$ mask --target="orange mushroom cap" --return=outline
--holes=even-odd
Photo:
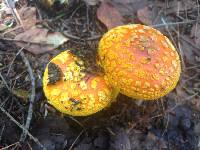
[[[52,59],[47,66],[44,73],[43,80],[43,89],[46,96],[48,100],[48,102],[61,112],[67,114],[75,116],[86,116],[97,112],[109,105],[114,97],[113,91],[106,83],[103,77],[83,72],[84,68],[83,61],[73,55],[68,51],[66,51],[61,53]]]
[[[99,62],[102,67],[105,71],[106,79],[112,86],[118,88],[122,94],[126,95],[135,99],[152,100],[157,99],[167,94],[174,89],[179,79],[181,70],[181,65],[179,56],[176,50],[172,44],[169,39],[156,29],[146,26],[138,24],[133,24],[129,25],[125,25],[114,28],[109,31],[104,35],[100,41],[98,50]]]

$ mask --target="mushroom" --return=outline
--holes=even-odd
[[[113,88],[109,87],[102,76],[86,73],[84,71],[85,67],[83,61],[76,57],[68,51],[64,51],[52,59],[48,64],[44,72],[43,81],[43,88],[45,95],[47,98],[49,103],[55,107],[58,110],[63,113],[75,116],[86,116],[97,112],[108,106],[117,94],[116,92],[114,95]]]
[[[179,79],[181,70],[181,65],[179,56],[176,50],[168,38],[161,33],[157,30],[151,27],[143,25],[137,24],[130,24],[116,27],[108,31],[102,38],[99,43],[98,56],[99,62],[101,66],[105,72],[105,78],[109,84],[114,87],[118,88],[121,93],[134,99],[151,100],[157,99],[164,96],[174,89]]]

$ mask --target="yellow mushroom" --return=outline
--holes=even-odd
[[[179,56],[176,50],[168,38],[161,33],[157,30],[153,28],[146,26],[138,24],[132,24],[130,25],[125,25],[116,27],[110,30],[104,35],[100,41],[99,46],[98,52],[99,62],[105,72],[106,79],[109,84],[119,89],[122,94],[126,95],[135,99],[152,100],[157,99],[167,94],[174,89],[179,79],[181,70],[181,65]]]
[[[85,116],[93,114],[101,110],[110,104],[111,102],[117,95],[111,87],[109,87],[102,76],[90,74],[83,71],[85,69],[83,61],[76,57],[68,51],[66,51],[61,53],[52,59],[48,64],[45,70],[43,78],[43,88],[45,95],[47,98],[49,103],[55,107],[58,110],[63,113],[75,116]]]

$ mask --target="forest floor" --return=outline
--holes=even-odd
[[[200,20],[200,4],[198,0],[103,0],[68,0],[68,4],[55,4],[50,7],[50,0],[46,0],[44,3],[40,2],[21,0],[15,2],[11,0],[4,1],[0,0],[0,150],[38,150],[42,149],[53,150],[146,150],[158,150],[162,149],[171,150],[196,150],[200,149]],[[93,115],[85,117],[74,117],[61,114],[48,104],[42,89],[42,78],[45,67],[52,57],[69,48],[76,55],[84,60],[89,70],[94,71],[97,67],[95,61],[98,43],[103,34],[110,29],[116,26],[131,23],[138,23],[151,26],[159,30],[170,39],[175,46],[181,56],[182,68],[181,78],[177,86],[170,94],[156,101],[145,101],[140,105],[130,98],[120,94],[115,102],[109,107]]]

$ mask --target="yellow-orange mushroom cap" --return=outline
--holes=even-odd
[[[44,72],[43,81],[43,88],[45,95],[47,98],[49,103],[55,107],[58,110],[63,113],[75,116],[86,116],[97,112],[109,105],[114,97],[112,90],[106,83],[103,77],[86,73],[83,70],[85,69],[83,65],[83,61],[82,61],[73,55],[68,51],[66,51],[61,53],[52,59],[47,66]],[[58,76],[53,78],[52,72],[55,71],[54,76]]]
[[[176,50],[172,44],[169,39],[156,29],[146,26],[138,24],[132,24],[130,25],[125,25],[116,27],[110,30],[104,35],[100,41],[99,46],[98,52],[99,62],[105,72],[106,78],[110,84],[114,87],[118,88],[122,94],[126,95],[135,99],[152,100],[157,99],[167,94],[174,89],[179,79],[181,70],[181,65],[179,56]]]

